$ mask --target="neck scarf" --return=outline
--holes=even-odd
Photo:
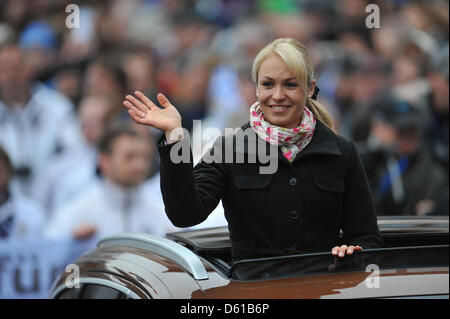
[[[265,120],[262,110],[260,107],[258,101],[250,107],[250,124],[252,128],[258,136],[273,145],[280,145],[282,153],[289,162],[292,162],[296,155],[308,145],[312,138],[315,129],[316,119],[310,110],[305,106],[303,113],[302,120],[299,126],[293,129],[286,128],[273,125]]]

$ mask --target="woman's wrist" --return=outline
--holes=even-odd
[[[182,127],[180,126],[178,126],[166,131],[165,130],[165,135],[167,143],[168,144],[174,143],[179,141],[184,138],[184,131]]]

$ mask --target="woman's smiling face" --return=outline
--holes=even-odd
[[[276,54],[272,54],[262,62],[258,72],[257,89],[258,101],[264,115],[265,120],[276,126],[288,128],[295,128],[300,124],[306,100],[306,96],[300,84],[288,68],[283,60]]]

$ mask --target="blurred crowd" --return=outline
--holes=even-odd
[[[249,108],[256,99],[251,73],[252,59],[264,45],[277,37],[292,37],[305,44],[313,61],[320,90],[318,99],[331,113],[338,133],[354,141],[358,147],[367,171],[379,215],[448,215],[449,77],[449,4],[447,0],[339,0],[75,0],[1,0],[0,5],[0,238],[24,238],[32,236],[88,238],[94,234],[105,236],[122,231],[145,232],[161,235],[175,229],[166,218],[160,192],[156,143],[162,133],[132,123],[122,104],[125,95],[139,90],[154,100],[158,92],[163,92],[181,113],[184,127],[192,131],[200,119],[202,128],[237,128],[248,122]],[[368,28],[366,7],[370,4],[379,5],[380,28]],[[204,226],[221,225],[225,222],[218,206],[217,217]],[[65,10],[73,2],[80,11]]]

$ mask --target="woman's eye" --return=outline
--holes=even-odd
[[[290,88],[294,88],[298,86],[298,84],[296,83],[289,82],[291,83],[286,83],[286,86]]]

